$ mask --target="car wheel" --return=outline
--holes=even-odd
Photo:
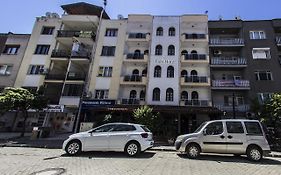
[[[250,146],[247,150],[247,157],[252,161],[260,161],[262,159],[263,155],[262,151],[259,147],[255,146]]]
[[[197,158],[198,156],[199,158],[200,153],[200,149],[198,145],[194,144],[191,144],[187,145],[186,149],[187,157],[193,159]]]
[[[65,149],[65,150],[67,154],[73,156],[71,155],[76,155],[80,153],[81,151],[81,142],[77,140],[72,140],[74,141],[70,141],[67,145]]]
[[[129,142],[125,147],[125,152],[127,155],[133,157],[131,156],[135,156],[140,153],[140,147],[138,143],[136,142]]]

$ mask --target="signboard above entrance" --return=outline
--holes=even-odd
[[[111,106],[115,105],[116,101],[114,100],[86,100],[88,101],[83,101],[82,104],[82,108],[83,108],[86,109],[84,108],[98,107],[107,106]]]

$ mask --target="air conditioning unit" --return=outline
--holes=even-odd
[[[218,56],[222,55],[222,51],[220,50],[215,50],[214,53],[215,56]]]

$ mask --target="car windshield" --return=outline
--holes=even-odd
[[[194,132],[194,133],[198,133],[206,124],[208,122],[205,122],[201,124]]]

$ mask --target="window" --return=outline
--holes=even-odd
[[[207,126],[205,129],[206,133],[206,135],[218,135],[223,133],[223,123],[221,122],[214,122],[212,123],[211,123],[208,125]]]
[[[197,91],[193,91],[191,94],[192,98],[191,96],[192,100],[198,100],[199,99],[199,95]]]
[[[263,104],[272,98],[272,93],[258,93],[257,96],[258,96],[258,100],[260,104]]]
[[[143,90],[141,90],[140,95],[140,100],[143,100],[144,102],[145,98],[145,91]]]
[[[263,135],[262,130],[258,122],[244,122],[245,126],[246,126],[247,134],[250,135]]]
[[[258,81],[263,80],[272,80],[272,73],[269,71],[255,71],[255,74],[256,80],[260,80]]]
[[[167,78],[173,78],[174,76],[174,67],[173,66],[169,66],[167,69]]]
[[[10,75],[11,74],[12,66],[13,65],[0,65],[0,76],[6,75]]]
[[[271,59],[270,48],[253,48],[252,52],[253,58],[254,59],[270,59],[270,57]]]
[[[113,46],[103,46],[101,56],[114,56],[115,54],[115,48],[117,47]]]
[[[152,132],[145,126],[139,126],[146,132]]]
[[[244,133],[244,130],[241,122],[226,122],[227,130],[228,133]]]
[[[158,27],[156,31],[156,36],[163,36],[163,28],[162,27]]]
[[[79,84],[81,85],[77,84],[66,84],[64,89],[63,96],[76,97],[81,96],[82,94],[83,89],[83,85]]]
[[[118,33],[118,29],[106,29],[106,31],[105,36],[112,37],[116,37]]]
[[[188,98],[188,92],[187,91],[183,91],[181,94],[181,100],[187,100]]]
[[[155,49],[155,55],[162,55],[162,46],[161,45],[157,45]]]
[[[185,77],[188,76],[188,72],[186,70],[182,70],[181,73],[181,77]]]
[[[233,106],[233,95],[225,95],[224,98],[224,106]],[[235,95],[234,100],[234,105],[237,106],[246,104],[244,102],[244,98],[243,96]]]
[[[154,70],[154,77],[156,77],[160,78],[161,76],[161,67],[160,66],[156,66]]]
[[[31,75],[36,75],[41,74],[44,70],[44,65],[30,65],[28,70],[28,74]]]
[[[50,46],[51,45],[37,45],[35,52],[35,54],[48,55],[49,50]]]
[[[250,31],[250,39],[266,39],[266,35],[264,31]]]
[[[154,88],[153,91],[153,96],[152,100],[155,101],[160,101],[160,89],[158,88]]]
[[[136,99],[137,95],[137,92],[135,90],[131,90],[130,93],[130,99]]]
[[[92,131],[94,132],[109,132],[113,130],[113,128],[117,125],[113,125],[112,124],[108,125],[105,125],[97,128]]]
[[[99,67],[99,69],[98,76],[103,77],[112,77],[112,67]]]
[[[95,93],[95,99],[108,99],[108,96],[109,90],[96,90]]]
[[[20,45],[6,45],[4,50],[3,53],[5,54],[12,55],[16,55],[18,51],[18,50],[20,47]]]
[[[132,125],[117,125],[117,127],[116,125],[112,131],[134,131],[137,129]]]
[[[43,35],[52,35],[55,28],[56,27],[46,27],[44,26],[41,33]]]
[[[166,91],[166,101],[173,101],[173,89],[172,88],[168,88]]]
[[[172,45],[171,44],[168,48],[168,55],[175,55],[175,47]]]
[[[169,28],[169,31],[168,35],[171,36],[175,36],[175,29],[176,28],[173,27]]]

